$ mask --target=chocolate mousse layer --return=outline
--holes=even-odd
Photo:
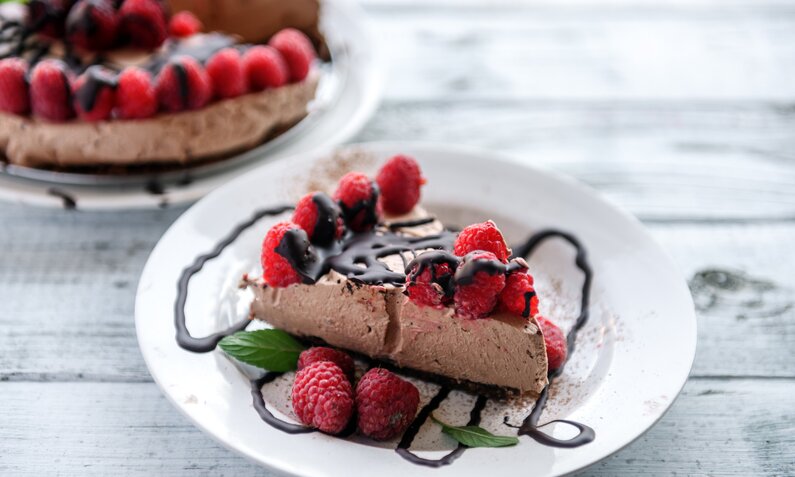
[[[301,82],[213,103],[199,110],[159,115],[149,119],[121,121],[51,123],[31,118],[0,113],[0,151],[10,163],[23,166],[61,168],[103,165],[133,166],[147,164],[162,164],[175,165],[199,162],[231,155],[261,144],[276,132],[292,125],[307,115],[307,104],[314,98],[320,74],[316,70]]]

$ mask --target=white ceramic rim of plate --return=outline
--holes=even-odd
[[[657,422],[670,407],[686,382],[695,356],[696,340],[696,318],[692,300],[685,281],[670,257],[652,238],[637,219],[600,196],[583,184],[555,172],[521,163],[509,156],[476,149],[430,143],[381,142],[350,145],[345,148],[361,148],[382,155],[400,152],[419,155],[439,153],[456,155],[469,165],[476,164],[487,156],[491,170],[509,168],[517,175],[534,174],[542,176],[553,188],[561,190],[561,195],[587,201],[602,212],[612,221],[619,221],[630,232],[644,241],[644,252],[654,255],[654,263],[664,272],[659,281],[670,293],[665,296],[679,303],[676,316],[671,316],[677,327],[676,351],[668,365],[673,363],[674,368],[665,370],[666,388],[666,399],[647,410],[641,424],[620,420],[631,430],[622,432],[620,438],[607,439],[598,437],[594,442],[578,449],[555,449],[570,458],[575,452],[580,458],[558,465],[559,458],[555,458],[549,475],[562,475],[580,470],[617,452],[641,436]],[[315,160],[331,153],[335,149],[329,148],[293,157],[288,160],[267,164],[213,192],[195,205],[179,218],[165,234],[152,253],[143,271],[136,300],[136,328],[141,351],[154,379],[171,402],[197,426],[226,447],[250,459],[280,472],[295,475],[326,475],[322,472],[308,473],[305,467],[273,455],[255,451],[247,442],[228,429],[220,432],[198,418],[175,394],[173,382],[163,382],[161,363],[170,354],[183,352],[173,339],[173,300],[176,296],[176,279],[170,284],[169,299],[166,310],[159,310],[149,299],[147,290],[152,288],[160,257],[171,241],[175,240],[183,226],[202,214],[213,203],[250,186],[258,177],[269,176],[269,181],[288,171],[285,164],[303,167]],[[412,474],[445,474],[444,469],[462,469],[454,465],[439,469],[414,467]],[[154,334],[168,350],[151,341],[149,327],[165,327],[167,338]],[[333,451],[343,456],[347,453],[343,447],[334,447]],[[180,265],[179,270],[169,270],[165,275],[171,276],[172,271],[178,274],[189,262]],[[251,421],[258,421],[258,416],[249,408]],[[154,317],[159,314],[168,322],[166,326]],[[206,359],[210,355],[195,355],[196,366],[202,357]],[[221,239],[229,230],[220,230],[216,239]],[[241,391],[247,401],[250,397],[247,387]],[[243,220],[250,215],[250,209],[238,218]],[[637,415],[623,415],[624,419],[638,418]],[[262,435],[271,432],[263,424]],[[580,410],[572,412],[575,419]],[[617,408],[611,412],[621,413]],[[395,455],[396,462],[402,461]],[[658,399],[657,395],[648,398]]]
[[[194,202],[218,187],[264,164],[316,149],[342,144],[359,132],[375,111],[380,103],[385,80],[385,65],[379,51],[378,43],[369,28],[365,12],[352,0],[323,0],[323,11],[334,20],[328,26],[348,51],[350,63],[344,72],[345,82],[333,108],[323,112],[294,137],[267,152],[267,157],[202,177],[185,186],[166,185],[164,194],[153,194],[146,191],[144,186],[90,186],[59,184],[0,174],[0,201],[49,208],[66,208],[64,200],[58,193],[64,192],[77,202],[77,210],[108,210],[165,208]]]

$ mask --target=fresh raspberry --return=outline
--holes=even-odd
[[[182,11],[173,15],[169,23],[169,30],[171,35],[178,38],[183,38],[191,36],[202,31],[203,25],[199,19],[194,14],[189,11]]]
[[[413,384],[382,368],[372,368],[360,380],[356,388],[356,404],[358,416],[358,428],[361,433],[376,440],[387,440],[402,434],[412,422],[417,412],[419,401],[419,392]]]
[[[456,262],[454,257],[444,256],[445,252],[429,251],[421,254],[407,266],[409,270],[406,279],[406,292],[410,300],[418,305],[436,308],[442,308],[452,303],[453,279]]]
[[[296,225],[289,222],[282,222],[273,226],[268,232],[263,242],[261,257],[261,262],[263,270],[263,277],[268,285],[272,287],[285,287],[295,283],[301,282],[301,277],[293,268],[289,261],[283,256],[278,253],[277,249],[280,245],[284,236],[288,231],[297,230],[302,234],[308,249],[309,243],[305,232]]]
[[[222,98],[231,98],[239,96],[246,93],[248,88],[246,75],[245,75],[240,54],[235,48],[225,48],[217,52],[211,57],[206,66],[206,71],[211,80],[214,91],[217,97]]]
[[[117,36],[119,21],[112,0],[79,0],[70,11],[66,20],[66,31],[67,39],[73,44],[81,48],[89,50],[105,50],[113,46]]]
[[[123,70],[118,78],[118,84],[116,92],[116,111],[119,117],[125,119],[138,119],[147,118],[155,115],[158,109],[158,102],[156,90],[153,84],[151,75],[148,71],[135,67],[128,67]]]
[[[115,102],[115,79],[112,72],[100,66],[93,66],[77,78],[73,84],[73,105],[78,117],[85,121],[100,121],[110,118]]]
[[[0,111],[19,115],[23,115],[28,113],[30,109],[30,105],[27,82],[25,77],[28,69],[28,65],[26,61],[20,58],[12,57],[0,60]]]
[[[305,195],[297,203],[293,214],[292,221],[306,231],[312,243],[324,245],[328,244],[335,240],[341,239],[344,233],[344,222],[338,205],[326,194],[322,192],[314,192]]]
[[[208,103],[212,93],[211,81],[206,72],[196,60],[187,56],[180,56],[167,64],[160,72],[156,80],[156,89],[159,102],[164,109],[171,112],[198,109]]]
[[[486,222],[471,225],[463,229],[459,234],[454,243],[454,251],[455,255],[462,256],[474,251],[479,250],[487,251],[495,254],[500,261],[506,264],[511,252],[502,234],[495,224],[490,220]]]
[[[334,197],[340,205],[346,223],[350,229],[359,232],[369,230],[378,223],[381,213],[378,198],[379,193],[377,185],[363,173],[355,172],[349,172],[341,178]]]
[[[120,29],[131,44],[137,47],[149,50],[159,47],[167,38],[166,14],[163,5],[157,0],[125,0],[118,12],[120,20]]]
[[[243,62],[244,70],[252,90],[259,91],[269,88],[275,88],[284,85],[288,80],[290,75],[288,66],[281,54],[272,47],[264,45],[260,45],[249,48],[243,56]]]
[[[346,428],[354,410],[354,398],[351,384],[342,369],[331,361],[319,361],[311,364],[297,372],[292,389],[292,407],[299,420],[305,424],[330,434],[338,434]]]
[[[376,180],[381,192],[381,201],[383,209],[386,213],[397,215],[405,214],[411,211],[420,200],[420,188],[425,182],[418,164],[413,158],[403,155],[396,155],[387,161],[379,171]]]
[[[495,308],[499,295],[505,286],[505,277],[502,266],[494,253],[479,250],[468,254],[464,257],[455,274],[456,288],[454,298],[456,313],[459,317],[475,319],[484,318]]]
[[[342,370],[349,380],[353,381],[355,374],[355,365],[353,359],[347,354],[338,350],[326,347],[313,347],[302,352],[299,357],[297,365],[298,370],[303,369],[316,362],[327,361],[334,363]]]
[[[279,51],[286,61],[289,69],[291,82],[297,82],[303,80],[308,74],[312,62],[315,58],[316,54],[311,42],[302,32],[292,28],[288,28],[282,30],[274,35],[267,44]]]
[[[548,363],[549,370],[555,370],[561,367],[566,361],[568,351],[567,344],[567,340],[561,329],[543,316],[539,315],[535,317],[540,327],[543,334],[547,353]]]
[[[34,115],[52,121],[66,121],[74,116],[71,101],[71,80],[66,70],[65,64],[59,60],[47,59],[37,64],[32,70],[30,82],[30,91],[31,107]]]
[[[505,287],[499,297],[499,306],[501,310],[526,318],[534,316],[538,313],[538,299],[533,284],[533,277],[525,270],[510,273],[507,277]]]
[[[62,37],[64,33],[64,26],[67,15],[74,1],[72,0],[29,0],[27,7],[27,25],[35,32],[46,37],[54,39],[58,39]]]

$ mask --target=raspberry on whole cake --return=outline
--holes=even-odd
[[[25,3],[0,4],[0,155],[4,161],[20,166],[66,170],[123,170],[163,168],[223,159],[256,147],[305,118],[319,82],[318,49],[324,44],[317,30],[318,0],[294,2],[223,0],[192,2],[153,0],[35,0]],[[255,29],[258,24],[263,34],[256,38],[239,34],[238,28]]]

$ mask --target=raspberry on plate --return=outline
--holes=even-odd
[[[403,433],[411,423],[416,415],[419,403],[419,392],[413,384],[382,368],[372,368],[360,380],[356,388],[357,425],[360,432],[366,436],[378,440],[387,440],[395,437]]]
[[[209,102],[212,93],[211,82],[206,72],[198,62],[191,57],[180,56],[169,63],[161,70],[156,80],[156,89],[159,102],[164,109],[171,112],[176,112],[186,110],[192,110],[200,108]]]
[[[119,21],[112,0],[79,0],[71,9],[66,19],[66,31],[67,39],[73,44],[81,48],[91,50],[104,50],[112,47],[116,41]]]
[[[217,97],[222,98],[231,98],[239,96],[247,92],[248,87],[247,83],[247,79],[243,68],[241,56],[237,49],[229,47],[216,52],[207,63],[206,70],[211,80],[214,91]]]
[[[32,71],[30,81],[30,89],[31,109],[36,116],[52,121],[65,121],[73,117],[74,113],[71,102],[71,80],[66,70],[65,64],[59,60],[47,59],[37,64]]]
[[[381,213],[378,200],[379,192],[377,185],[368,177],[364,174],[359,172],[349,172],[341,178],[334,196],[340,205],[346,223],[349,228],[357,232],[365,231],[374,227],[379,221]]]
[[[151,74],[147,71],[137,67],[127,67],[119,74],[116,95],[116,110],[119,117],[125,119],[138,119],[152,117],[158,110],[158,103],[157,94],[153,84]]]
[[[267,233],[262,246],[261,259],[261,263],[263,270],[263,277],[268,285],[272,287],[285,287],[302,281],[299,274],[285,257],[279,253],[279,249],[287,232],[291,233],[293,238],[297,240],[301,246],[308,250],[310,245],[306,232],[293,223],[289,222],[282,222],[273,226]]]
[[[549,369],[554,370],[559,369],[566,361],[568,350],[566,337],[557,325],[540,315],[535,317],[543,333],[546,347]]]
[[[289,69],[291,82],[297,82],[303,80],[308,75],[312,62],[315,58],[316,54],[311,42],[303,33],[298,30],[291,28],[287,28],[275,34],[269,42],[269,45],[279,51],[286,61]]]
[[[305,195],[297,203],[293,214],[292,221],[306,231],[312,243],[325,245],[342,238],[344,231],[344,222],[338,204],[326,194],[322,192],[314,192]]]
[[[387,161],[378,172],[376,179],[381,192],[381,201],[383,209],[387,214],[399,215],[409,213],[420,200],[420,188],[426,182],[422,175],[419,165],[413,158],[403,155],[396,155]]]
[[[201,22],[194,14],[189,11],[181,11],[173,15],[169,23],[169,30],[172,36],[179,38],[183,38],[188,37],[200,32],[203,28],[203,24]]]
[[[166,21],[166,16],[163,5],[157,0],[125,0],[118,12],[121,30],[133,46],[149,50],[159,47],[166,39],[168,35]]]
[[[484,318],[494,310],[499,295],[505,286],[505,277],[502,264],[493,253],[479,250],[468,254],[464,257],[455,274],[456,289],[454,296],[456,315],[464,318],[477,319]]]
[[[263,45],[258,45],[250,48],[246,52],[243,57],[243,65],[250,87],[254,91],[260,91],[269,88],[275,88],[284,85],[288,81],[290,73],[287,64],[281,54],[275,49],[269,46]]]
[[[474,251],[479,250],[487,251],[495,254],[500,261],[506,264],[511,252],[502,234],[493,221],[490,220],[485,222],[471,225],[463,229],[459,234],[454,244],[454,251],[455,255],[462,256]]]
[[[99,121],[109,119],[115,104],[115,92],[116,80],[112,72],[101,66],[93,66],[76,79],[73,85],[73,91],[74,107],[78,117],[85,121]]]
[[[525,270],[520,270],[509,274],[506,279],[506,285],[499,297],[499,303],[500,309],[526,318],[534,316],[538,313],[538,298],[533,285],[533,277]]]
[[[427,251],[422,253],[407,266],[408,272],[406,278],[406,292],[410,300],[418,305],[442,308],[452,303],[453,295],[453,277],[457,263],[454,258],[444,252],[434,251]]]
[[[28,65],[26,61],[20,58],[8,58],[0,60],[0,111],[19,115],[23,115],[29,112],[30,108],[30,104],[26,76],[28,69]]]
[[[345,374],[352,383],[355,375],[355,365],[353,360],[349,355],[342,351],[327,347],[312,347],[302,352],[299,356],[296,369],[301,370],[316,362],[328,361],[337,365]]]
[[[302,423],[330,434],[338,434],[344,430],[350,420],[354,410],[354,402],[352,386],[345,374],[337,365],[329,361],[317,361],[298,371],[292,388],[292,406],[296,415]]]

